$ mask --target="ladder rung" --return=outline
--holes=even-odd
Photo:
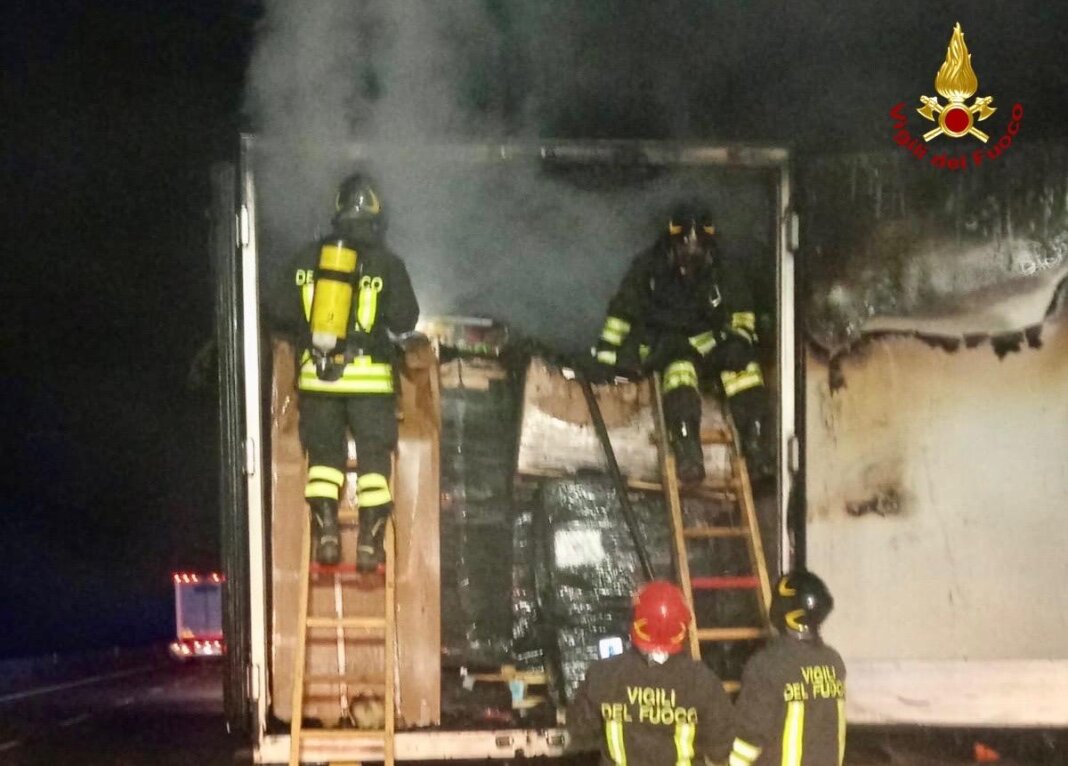
[[[741,685],[739,681],[724,681],[723,686],[724,690],[728,693],[734,693],[740,691]]]
[[[384,739],[387,733],[383,730],[345,729],[323,729],[301,728],[300,735],[302,739],[311,738],[350,739]]]
[[[683,529],[684,537],[692,539],[727,538],[728,537],[746,537],[751,533],[744,527],[701,526],[689,527]]]
[[[752,640],[764,638],[769,634],[766,629],[754,627],[731,627],[729,628],[712,628],[698,629],[696,633],[699,641],[721,641]]]
[[[337,564],[330,565],[324,564],[313,563],[310,566],[310,571],[313,576],[322,575],[340,575],[346,578],[363,578],[376,573],[369,573],[357,572],[355,563]]]
[[[337,674],[305,674],[305,683],[314,684],[345,684],[349,691],[379,693],[385,693],[385,683],[367,682],[364,676],[352,674],[341,675]]]
[[[699,496],[705,493],[732,493],[737,489],[734,479],[724,479],[708,478],[701,483],[693,486],[685,486],[679,485],[679,496]],[[640,491],[663,491],[663,483],[631,479],[626,481],[629,488]]]
[[[696,577],[691,579],[691,587],[695,590],[721,590],[744,589],[755,589],[759,587],[759,582],[757,576],[711,576],[709,577]]]
[[[730,431],[726,429],[702,429],[700,436],[701,443],[706,445],[717,444],[733,444],[733,437]]]
[[[358,629],[381,630],[385,628],[385,619],[377,617],[308,617],[306,623],[308,628],[345,628]]]
[[[340,511],[338,514],[338,520],[339,524],[350,525],[358,524],[358,511]]]

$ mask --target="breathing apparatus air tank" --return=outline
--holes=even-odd
[[[315,275],[315,286],[310,321],[313,348],[325,355],[332,353],[339,342],[345,339],[352,304],[358,257],[357,251],[342,239],[330,239],[321,245],[319,260]]]

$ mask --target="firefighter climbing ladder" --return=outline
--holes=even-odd
[[[758,640],[768,636],[768,611],[771,597],[769,580],[760,531],[747,469],[739,447],[738,437],[726,411],[726,429],[702,429],[701,440],[703,451],[710,445],[725,445],[729,455],[730,475],[726,480],[709,476],[695,488],[681,488],[676,474],[675,457],[669,445],[662,404],[659,375],[654,375],[652,381],[658,446],[660,455],[661,485],[669,512],[672,540],[680,585],[693,616],[689,635],[691,656],[700,660],[702,642],[716,642]],[[762,625],[730,627],[703,627],[697,624],[697,613],[694,607],[694,590],[717,590],[747,589],[755,591]],[[752,575],[691,578],[688,555],[690,541],[717,539],[745,540]],[[721,498],[735,505],[739,523],[725,526],[705,525],[685,526],[681,499],[690,495]],[[737,689],[737,684],[729,682],[725,685],[730,691]]]
[[[311,563],[311,517],[304,525],[301,552],[299,606],[291,712],[289,766],[299,766],[302,740],[309,737],[337,740],[381,740],[383,750],[382,762],[388,766],[394,765],[395,701],[395,618],[394,527],[392,518],[388,520],[385,533],[384,612],[383,617],[344,617],[340,592],[340,577],[355,575],[354,564],[325,566]],[[306,683],[339,683],[343,705],[349,690],[369,692],[383,696],[384,722],[382,729],[339,728],[335,729],[304,729],[302,720]],[[347,630],[381,633],[384,645],[384,684],[367,684],[364,680],[345,676],[344,637]],[[307,642],[309,630],[336,630],[339,658],[337,675],[306,676]],[[333,574],[335,581],[335,615],[331,617],[311,616],[309,591],[313,574]],[[339,522],[351,526],[358,518],[355,511],[339,513]]]

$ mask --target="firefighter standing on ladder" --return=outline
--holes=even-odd
[[[601,750],[600,764],[633,764],[643,766],[726,763],[733,736],[731,704],[719,678],[707,666],[684,653],[691,616],[680,588],[665,581],[652,581],[640,589],[635,602],[631,632],[631,648],[614,657],[592,663],[566,711],[570,751]]]
[[[701,372],[717,371],[754,475],[768,473],[761,444],[762,420],[766,406],[763,377],[754,346],[756,339],[756,314],[738,264],[720,257],[712,215],[699,204],[686,203],[673,209],[662,237],[636,257],[609,305],[606,320],[593,354],[602,371],[601,378],[610,380],[617,370],[628,376],[638,370],[655,370],[662,373],[663,408],[681,482],[698,484],[705,475],[700,439],[701,400],[699,391]]]
[[[405,265],[383,242],[387,219],[375,185],[369,177],[360,173],[345,178],[338,191],[331,234],[299,255],[292,269],[285,274],[284,293],[278,297],[281,324],[300,334],[299,390],[301,439],[309,460],[305,496],[314,521],[315,559],[322,564],[338,564],[340,557],[338,507],[345,480],[346,425],[351,432],[357,448],[359,521],[356,566],[360,572],[375,571],[385,562],[383,544],[386,521],[393,507],[390,486],[391,457],[398,438],[393,364],[397,353],[391,337],[413,331],[420,311]]]
[[[845,667],[839,653],[821,640],[818,628],[833,607],[833,600],[825,584],[814,574],[803,570],[782,576],[776,586],[770,610],[771,621],[779,635],[750,658],[743,672],[740,695],[736,703],[737,732],[730,758],[730,766],[841,766],[844,758],[846,729],[845,706]]]

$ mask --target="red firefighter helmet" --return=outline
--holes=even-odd
[[[652,581],[642,587],[635,598],[631,631],[632,644],[641,652],[663,652],[674,654],[681,652],[685,646],[687,631],[692,617],[681,590],[672,583],[664,581]]]

